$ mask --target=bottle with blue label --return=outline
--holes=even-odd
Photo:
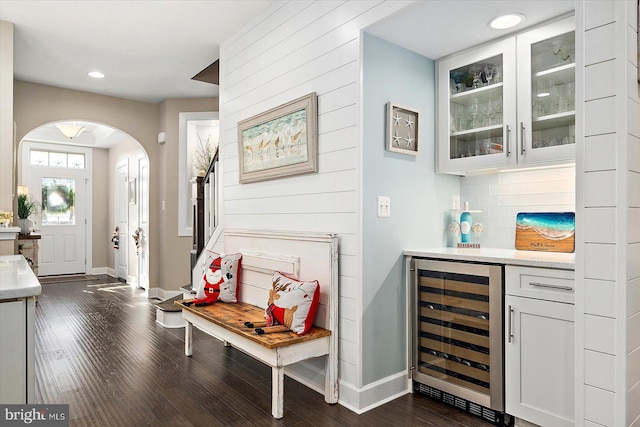
[[[460,217],[460,222],[461,242],[464,243],[470,242],[471,230],[473,223],[472,217],[469,211],[469,203],[465,202],[464,206],[464,210]]]

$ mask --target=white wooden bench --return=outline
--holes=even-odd
[[[274,418],[283,418],[284,382],[285,366],[288,375],[311,386],[304,378],[304,369],[296,371],[294,364],[324,355],[324,394],[326,403],[338,403],[338,294],[337,235],[331,234],[266,232],[226,230],[224,234],[224,252],[228,254],[242,253],[239,290],[239,302],[235,304],[216,303],[208,306],[200,307],[181,305],[183,318],[187,323],[185,330],[185,354],[190,357],[193,352],[193,326],[263,362],[272,368],[272,414]],[[313,328],[305,335],[300,336],[292,332],[286,332],[258,335],[253,329],[245,327],[244,322],[264,320],[263,316],[274,270],[301,280],[318,280],[321,292],[320,301]]]

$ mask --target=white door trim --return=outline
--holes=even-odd
[[[92,264],[92,246],[93,238],[92,227],[93,211],[92,188],[93,182],[92,178],[93,174],[93,149],[85,147],[60,144],[32,142],[34,141],[23,140],[20,146],[19,154],[21,158],[20,161],[21,166],[20,171],[20,183],[25,183],[29,182],[31,166],[29,152],[32,149],[39,149],[47,151],[62,151],[74,153],[81,153],[85,155],[86,184],[85,199],[85,216],[86,220],[85,241],[85,255],[86,259],[85,268],[85,274],[91,274],[93,269]]]
[[[188,220],[191,207],[191,186],[190,182],[191,176],[191,171],[187,169],[187,165],[192,163],[187,161],[187,156],[192,153],[187,153],[188,137],[188,122],[193,121],[215,121],[219,120],[219,112],[179,112],[179,138],[178,199],[178,236],[192,236],[192,225]]]

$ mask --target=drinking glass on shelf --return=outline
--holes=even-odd
[[[468,107],[468,111],[469,117],[471,121],[469,128],[477,128],[481,126],[481,110],[481,104],[477,96],[474,96],[471,101]]]
[[[575,82],[569,82],[565,84],[566,88],[567,104],[568,111],[572,111],[575,110]]]
[[[492,83],[495,66],[492,64],[487,64],[484,70],[485,74],[485,78],[487,81],[487,85],[491,85]]]
[[[455,88],[455,92],[452,91],[452,94],[457,93],[464,92],[465,88],[464,80],[467,76],[467,72],[465,71],[455,70],[450,72],[450,75],[454,82]]]
[[[472,87],[475,89],[478,88],[482,87],[482,68],[479,66],[473,66],[469,70],[473,77]]]
[[[494,83],[498,83],[502,82],[503,77],[502,74],[502,68],[500,64],[495,64],[494,67],[493,75],[493,79]]]
[[[568,88],[566,84],[563,84],[558,86],[558,112],[564,112],[569,111],[569,99]]]

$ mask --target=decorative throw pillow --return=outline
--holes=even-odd
[[[242,254],[226,255],[222,253],[216,257],[206,269],[200,282],[194,303],[197,305],[207,305],[215,302],[218,300],[229,303],[236,303],[238,292],[238,275]]]
[[[282,324],[297,334],[305,334],[312,326],[319,302],[320,290],[319,284],[316,280],[312,281],[299,281],[288,277],[279,272],[274,272],[272,282],[272,288],[269,293],[269,299],[268,306],[265,311],[265,315],[268,325]]]

